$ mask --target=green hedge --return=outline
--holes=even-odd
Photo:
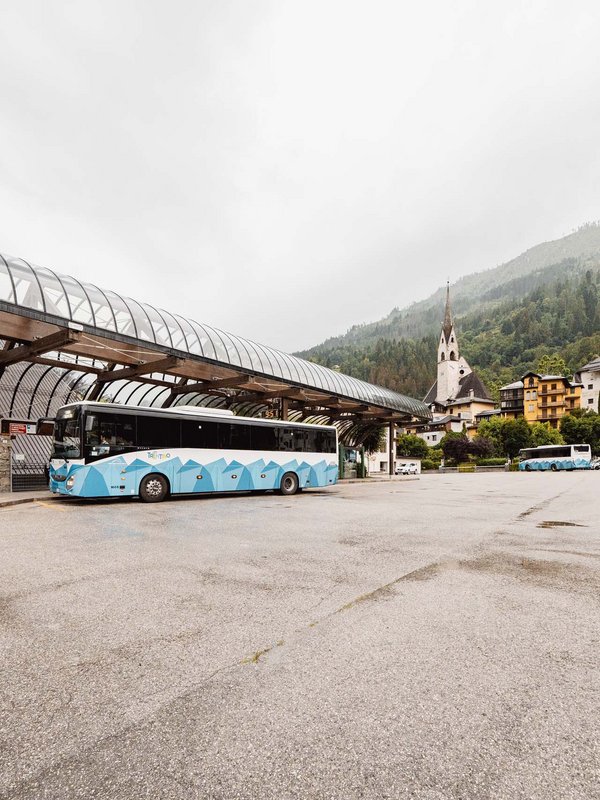
[[[439,464],[438,464],[433,461],[429,459],[425,459],[421,461],[421,469],[422,471],[427,470],[435,470],[438,468]]]
[[[495,457],[497,458],[483,458],[475,460],[478,466],[500,466],[506,463],[506,458],[501,458]]]

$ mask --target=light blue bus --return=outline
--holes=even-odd
[[[234,416],[230,411],[179,406],[172,409],[159,409],[90,402],[81,402],[62,407],[55,416],[54,445],[49,468],[51,492],[67,496],[88,497],[138,496],[146,502],[158,502],[170,495],[214,492],[274,490],[287,495],[295,494],[298,490],[335,484],[338,478],[337,433],[336,427]]]
[[[540,471],[547,470],[556,471],[560,470],[591,469],[591,449],[589,444],[574,444],[570,445],[547,445],[534,448],[522,449],[519,454],[519,470],[528,471]]]

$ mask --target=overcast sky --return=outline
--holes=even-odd
[[[540,241],[557,238],[585,221],[600,219],[600,4],[596,2],[398,2],[216,0],[31,2],[0,0],[0,250],[286,350],[300,349],[424,297],[447,279],[499,264]]]

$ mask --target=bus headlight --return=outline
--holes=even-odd
[[[75,481],[75,477],[74,476],[70,476],[67,480],[66,482],[66,486],[67,490],[68,490],[72,489]]]

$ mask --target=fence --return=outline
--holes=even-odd
[[[52,437],[37,435],[16,435],[12,441],[12,452],[11,475],[12,488],[13,492],[26,491],[47,488],[48,484],[47,470],[52,446]]]

